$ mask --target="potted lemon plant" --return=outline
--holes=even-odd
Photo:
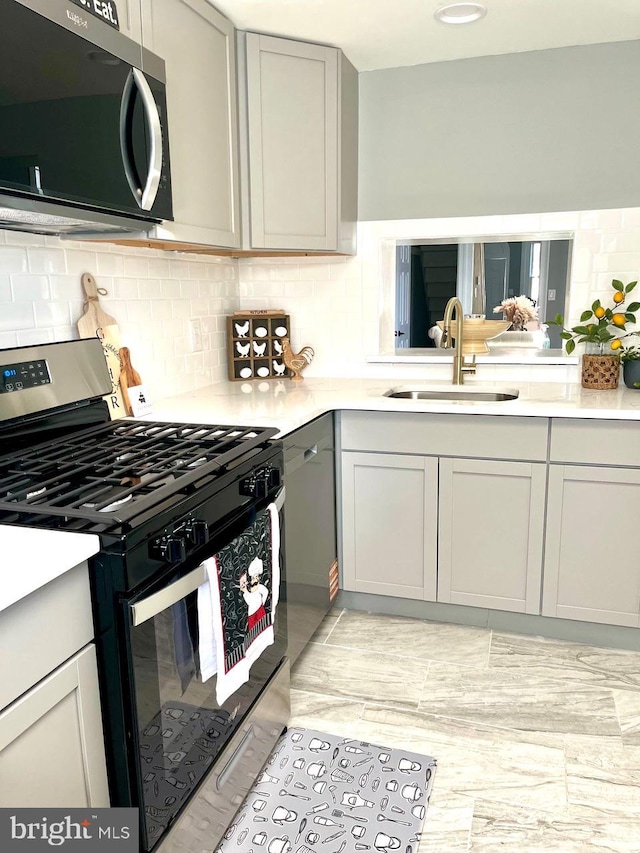
[[[625,306],[626,299],[636,286],[637,280],[626,285],[614,278],[613,283],[612,307],[604,307],[599,299],[594,301],[590,309],[585,310],[581,315],[579,324],[568,329],[564,328],[564,320],[560,314],[548,323],[561,327],[560,337],[565,341],[566,354],[571,354],[579,343],[585,343],[585,350],[582,359],[582,386],[586,388],[599,389],[612,389],[618,386],[620,367],[620,356],[623,351],[623,340],[638,332],[628,331],[628,324],[636,324],[636,313],[640,308],[640,302],[632,302]]]

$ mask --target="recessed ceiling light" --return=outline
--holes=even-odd
[[[473,22],[485,16],[487,12],[487,8],[482,4],[475,2],[455,2],[443,6],[436,10],[434,17],[439,21],[448,24],[463,24]]]

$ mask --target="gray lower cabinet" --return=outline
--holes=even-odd
[[[549,474],[543,602],[542,615],[640,628],[640,571],[633,546],[630,551],[625,546],[636,534],[640,507],[640,469],[551,464]],[[602,443],[594,446],[594,452],[612,452],[605,443],[601,451]],[[637,435],[633,436],[637,447]]]
[[[240,247],[240,228],[235,31],[232,23],[218,12],[207,0],[142,0],[143,20],[143,45],[163,57],[166,63],[168,116],[174,214],[174,222],[165,222],[150,233],[151,239],[192,243],[231,248]]]
[[[346,590],[434,601],[436,597],[437,517],[438,460],[432,457],[395,454],[342,452],[342,533],[343,585]]]
[[[240,34],[240,54],[245,54],[246,81],[241,90],[246,100],[246,115],[241,108],[241,120],[246,122],[249,224],[250,235],[248,248],[355,252],[355,225],[357,218],[357,126],[358,104],[357,72],[337,48],[252,33]]]
[[[539,614],[544,528],[546,464],[513,461],[441,458],[439,482],[438,590],[437,601],[534,614]]]
[[[0,713],[0,807],[107,807],[109,803],[99,700],[95,648],[90,644]]]

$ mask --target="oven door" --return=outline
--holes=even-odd
[[[248,507],[212,533],[212,538],[185,562],[175,567],[132,597],[122,600],[130,687],[131,723],[128,727],[130,772],[140,808],[142,849],[150,850],[161,840],[205,780],[209,779],[211,812],[216,812],[223,831],[267,758],[274,739],[261,751],[264,733],[255,725],[245,725],[253,706],[259,702],[282,664],[286,653],[286,613],[277,606],[274,623],[274,641],[251,666],[249,680],[220,705],[216,699],[217,675],[203,681],[198,674],[198,589],[207,579],[202,561],[221,552],[235,554],[236,543],[244,540],[243,535],[254,530],[255,519],[265,512],[268,500]],[[282,488],[275,502],[280,510],[285,498]],[[278,722],[278,735],[286,722],[286,718]],[[221,599],[230,591],[221,586]],[[236,767],[244,781],[238,781]]]

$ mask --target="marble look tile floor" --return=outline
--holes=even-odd
[[[494,853],[507,849],[519,853],[640,853],[640,654],[482,629],[353,611],[333,609],[299,659],[292,672],[292,724],[431,754],[438,759],[438,771],[419,853]]]

